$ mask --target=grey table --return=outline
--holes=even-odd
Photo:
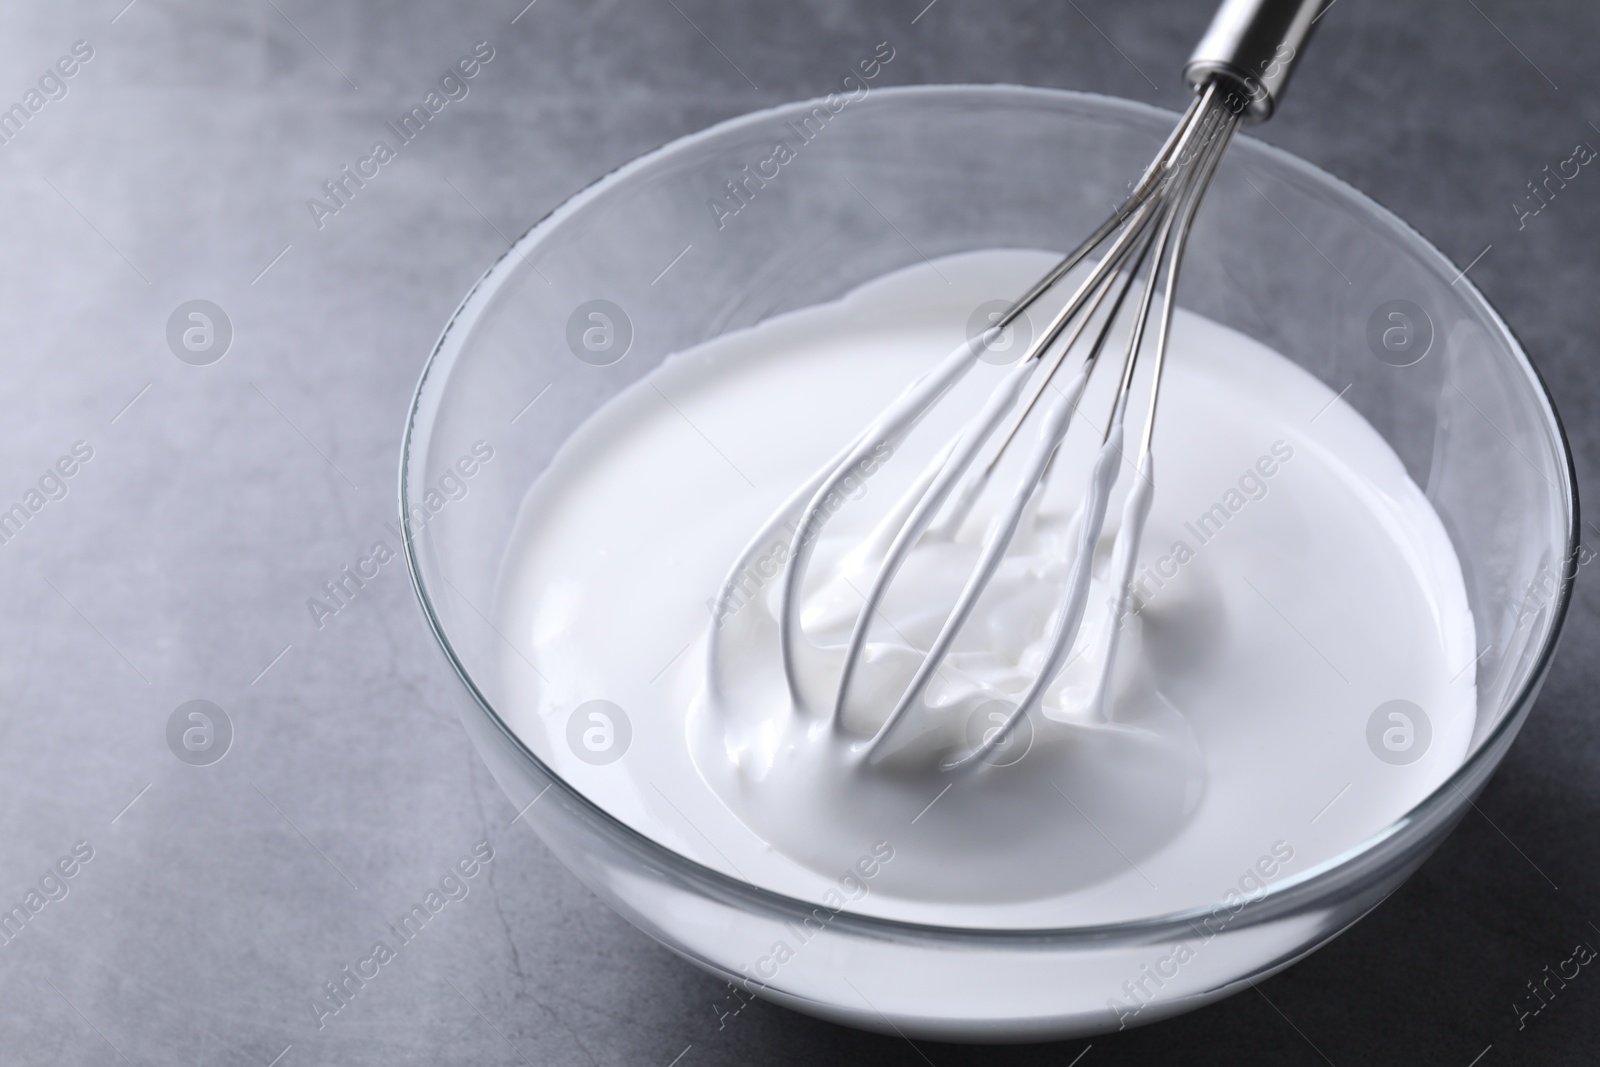
[[[777,5],[685,0],[311,1],[31,0],[0,12],[0,108],[0,195],[6,205],[0,250],[0,510],[23,506],[0,546],[0,907],[40,905],[0,949],[0,1062],[7,1064],[516,1064],[973,1063],[1594,1063],[1600,1054],[1600,973],[1588,966],[1520,1029],[1512,1005],[1579,942],[1600,945],[1595,637],[1600,593],[1582,572],[1563,650],[1537,711],[1496,780],[1452,838],[1406,887],[1348,935],[1256,991],[1151,1029],[1063,1045],[979,1050],[863,1035],[759,1004],[718,1022],[721,987],[609,914],[520,824],[468,745],[404,573],[392,565],[320,628],[305,603],[380,537],[391,513],[401,419],[422,360],[459,297],[512,236],[588,181],[651,146],[751,108],[823,92],[862,49],[887,38],[898,50],[888,81],[1008,81],[1097,89],[1175,107],[1184,97],[1175,69],[1209,13],[1205,2],[793,2]],[[1539,215],[1518,217],[1525,184],[1600,134],[1600,7],[1571,0],[1337,0],[1284,114],[1264,135],[1369,191],[1470,269],[1537,358],[1564,411],[1587,488],[1598,468],[1600,173],[1587,166]],[[332,216],[306,204],[478,41],[495,51],[462,98]],[[495,856],[415,943],[319,1028],[312,1000],[481,839]],[[194,767],[169,748],[168,720],[191,699],[223,708],[233,731],[226,759]],[[212,335],[182,307],[195,299],[214,303]]]

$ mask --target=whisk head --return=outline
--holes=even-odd
[[[1154,489],[1150,449],[1181,261],[1195,213],[1240,118],[1218,81],[1204,86],[1125,201],[980,335],[969,339],[919,379],[807,482],[784,508],[792,534],[779,582],[778,630],[785,676],[796,711],[841,730],[874,628],[887,625],[881,609],[892,585],[917,547],[955,536],[1027,424],[1038,431],[998,515],[990,522],[969,574],[925,653],[879,727],[852,750],[869,764],[884,756],[891,736],[925,704],[928,690],[1003,562],[1031,504],[1035,505],[1090,381],[1121,320],[1128,323],[1116,374],[1112,403],[1081,505],[1072,522],[1064,593],[1050,614],[1042,657],[1011,708],[962,753],[944,761],[946,770],[987,763],[1041,700],[1061,671],[1085,620],[1093,558],[1112,492],[1128,466],[1132,479],[1111,556],[1108,611],[1097,683],[1081,715],[1102,718],[1142,524]],[[861,598],[832,695],[822,700],[803,686],[801,660],[813,651],[801,626],[801,594],[819,534],[860,472],[889,454],[1027,310],[1087,261],[1093,266],[979,409],[923,470],[855,555],[872,561],[870,583],[854,590]],[[1141,439],[1132,456],[1125,454],[1123,425],[1138,367],[1147,361],[1149,390]],[[1132,315],[1121,313],[1133,295]]]

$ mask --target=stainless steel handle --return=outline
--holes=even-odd
[[[1224,0],[1184,67],[1185,78],[1198,89],[1218,79],[1231,83],[1226,101],[1252,123],[1267,120],[1280,102],[1290,76],[1322,12],[1330,5],[1330,0]]]

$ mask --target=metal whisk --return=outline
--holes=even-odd
[[[1143,276],[1118,370],[1112,409],[1079,511],[1064,596],[1049,617],[1044,663],[1003,725],[945,768],[953,769],[984,759],[1038,705],[1078,639],[1088,598],[1093,555],[1124,460],[1124,424],[1138,365],[1150,359],[1149,392],[1131,483],[1111,557],[1109,637],[1091,714],[1101,714],[1115,654],[1117,634],[1154,485],[1151,445],[1184,250],[1194,216],[1236,127],[1269,118],[1327,0],[1225,0],[1184,69],[1197,94],[1184,116],[1121,206],[1020,298],[981,336],[968,340],[913,385],[799,491],[806,502],[792,536],[780,586],[779,631],[785,675],[797,708],[803,706],[796,662],[802,587],[818,532],[833,512],[829,504],[862,462],[899,443],[1020,315],[1098,251],[1099,257],[1064,305],[978,411],[928,465],[874,533],[870,548],[882,558],[851,632],[830,716],[837,731],[875,619],[891,584],[914,548],[926,538],[954,536],[1036,408],[1039,434],[1003,509],[989,527],[972,570],[924,659],[877,733],[857,751],[870,763],[883,752],[887,738],[924,699],[925,692],[1008,551],[1028,507],[1048,478],[1070,424],[1137,277]],[[1084,339],[1088,348],[1074,371],[1062,367]],[[1058,376],[1070,378],[1051,399],[1045,395]],[[1145,344],[1156,307],[1153,347]]]

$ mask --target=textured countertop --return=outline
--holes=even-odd
[[[420,366],[455,303],[514,235],[590,180],[652,146],[746,110],[825,91],[865,46],[894,42],[887,83],[1007,81],[1107,91],[1171,107],[1184,100],[1176,69],[1210,13],[1204,2],[795,2],[778,5],[682,0],[486,0],[238,0],[27,0],[0,11],[0,107],[20,102],[27,117],[0,128],[0,339],[0,511],[21,503],[29,518],[0,545],[0,906],[42,905],[0,954],[0,1063],[9,1064],[923,1064],[1588,1064],[1600,1059],[1600,974],[1587,967],[1520,1029],[1512,1005],[1581,941],[1600,946],[1600,726],[1594,721],[1600,594],[1586,568],[1545,693],[1502,770],[1453,836],[1402,890],[1344,937],[1260,988],[1169,1023],[1088,1042],[981,1050],[865,1035],[759,1003],[719,1023],[722,988],[606,910],[519,824],[454,718],[452,687],[398,564],[319,630],[305,602],[366,551],[392,513],[401,422]],[[1583,140],[1600,144],[1600,7],[1571,0],[1336,0],[1284,112],[1263,134],[1391,206],[1464,267],[1525,341],[1561,404],[1586,493],[1599,467],[1600,173],[1587,168],[1521,228],[1512,200]],[[495,50],[469,92],[320,228],[305,203],[479,40]],[[495,856],[415,943],[320,1031],[310,1004],[324,982],[367,952],[388,919],[485,839]],[[233,733],[220,763],[190,754],[168,722],[193,699],[221,708]],[[214,332],[182,336],[193,300],[211,301]]]

